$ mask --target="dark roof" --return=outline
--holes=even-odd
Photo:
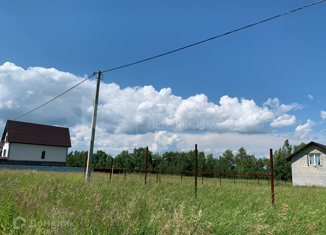
[[[292,156],[294,155],[305,148],[313,144],[314,144],[326,150],[326,146],[312,141],[311,142],[307,144],[292,154],[285,158],[285,160],[290,161]]]
[[[13,143],[33,144],[40,145],[56,146],[65,147],[71,147],[70,134],[68,128],[53,126],[45,125],[30,123],[15,121],[7,120],[6,126],[2,136],[1,141],[5,139],[6,134],[8,131],[8,142]]]

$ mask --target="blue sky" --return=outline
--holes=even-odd
[[[202,149],[217,156],[226,149],[238,150],[241,146],[257,156],[265,156],[270,148],[279,148],[287,138],[292,144],[313,141],[325,144],[325,130],[326,109],[324,105],[326,46],[325,17],[326,3],[321,3],[285,16],[188,49],[147,62],[104,74],[104,79],[101,85],[102,106],[99,110],[98,134],[95,149],[102,149],[114,155],[124,149],[148,145],[154,151],[185,150],[193,148],[194,143],[202,144]],[[234,1],[80,1],[76,2],[58,1],[23,1],[2,3],[0,10],[0,26],[2,33],[0,49],[0,122],[14,118],[38,106],[66,90],[97,70],[105,70],[163,53],[291,10],[314,2],[305,0],[271,1]],[[69,127],[73,138],[73,150],[87,149],[91,113],[89,109],[92,105],[95,83],[94,79],[43,108],[20,119],[22,121]],[[178,123],[195,119],[201,123],[217,121],[218,127],[214,129],[195,126],[166,128],[154,125],[148,116],[148,109],[157,110],[164,107],[165,115],[160,120]],[[174,112],[170,118],[165,114],[168,106]]]

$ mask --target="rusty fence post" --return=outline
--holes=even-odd
[[[195,197],[197,197],[197,144],[195,144]]]
[[[235,174],[234,176],[234,186],[235,184]]]
[[[113,162],[113,158],[111,158],[111,162],[110,173],[110,182],[112,182],[111,178],[112,180],[112,175],[113,171],[112,173],[113,169],[112,170]]]
[[[269,184],[269,176],[268,178],[268,186]]]
[[[181,182],[182,180],[182,171],[181,173]]]
[[[274,199],[275,201],[274,194],[274,185],[273,170],[273,152],[271,148],[270,150],[270,163],[271,179],[271,189],[272,203],[273,207],[274,205]]]
[[[223,174],[220,174],[220,187],[221,185],[221,175]]]
[[[156,184],[158,181],[158,170],[157,173]]]
[[[257,176],[258,182],[258,187],[259,185],[259,176]]]
[[[146,147],[146,153],[145,168],[145,179],[144,186],[146,187],[147,173],[147,166],[148,152],[148,147]]]
[[[203,184],[203,172],[202,174],[202,186]]]
[[[126,179],[126,171],[125,169],[125,174],[124,179]]]
[[[87,155],[85,155],[85,159],[84,168],[84,177],[86,173],[86,171],[87,157]]]
[[[248,184],[248,174],[247,176],[247,186]]]

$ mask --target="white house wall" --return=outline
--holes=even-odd
[[[8,160],[29,161],[40,161],[61,162],[66,162],[66,158],[68,147],[61,147],[51,146],[37,145],[23,144],[15,143],[11,143],[10,146],[10,151]],[[41,160],[42,152],[43,151],[45,151],[45,158]]]
[[[326,187],[326,150],[318,146],[314,145],[310,145],[298,153],[292,156],[291,160],[292,164],[291,163],[292,173],[292,181],[294,186],[321,186]],[[308,165],[308,153],[320,153],[321,166]]]
[[[2,150],[2,154],[0,155],[7,157],[8,156],[9,148],[9,143],[7,142],[8,143],[4,143]],[[6,155],[4,155],[5,149],[6,151]]]

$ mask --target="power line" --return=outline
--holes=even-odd
[[[209,38],[205,40],[194,43],[177,49],[161,54],[145,59],[135,62],[121,66],[103,71],[101,72],[103,73],[112,71],[131,66],[137,64],[154,59],[160,57],[191,47],[220,37],[225,36],[232,33],[251,27],[257,25],[271,20],[277,18],[294,12],[317,4],[325,1],[326,0],[322,0],[303,6],[285,13],[277,15],[272,17],[255,23],[236,29],[220,35]]]
[[[79,83],[69,89],[52,99],[45,103],[30,111],[20,116],[13,119],[11,120],[15,120],[28,114],[44,106],[49,103],[58,98],[66,93],[79,85],[89,79],[97,73],[94,72],[93,74]],[[6,124],[6,122],[2,123],[0,125]]]
[[[272,17],[252,24],[233,30],[223,34],[206,39],[177,49],[161,54],[145,59],[135,62],[121,66],[114,68],[108,70],[102,71],[102,74],[106,72],[110,72],[111,71],[116,70],[127,67],[147,61],[160,57],[191,47],[220,37],[225,36],[232,33],[260,24],[271,20],[280,17],[294,12],[317,4],[326,1],[326,0],[321,0],[316,2],[315,2],[298,8],[282,14],[277,15]],[[12,120],[15,120],[28,114],[42,107],[63,95],[64,94],[76,87],[90,78],[96,74],[95,71],[92,75],[82,81],[71,88],[52,99],[38,107]],[[0,126],[1,125],[6,124],[1,122]]]

